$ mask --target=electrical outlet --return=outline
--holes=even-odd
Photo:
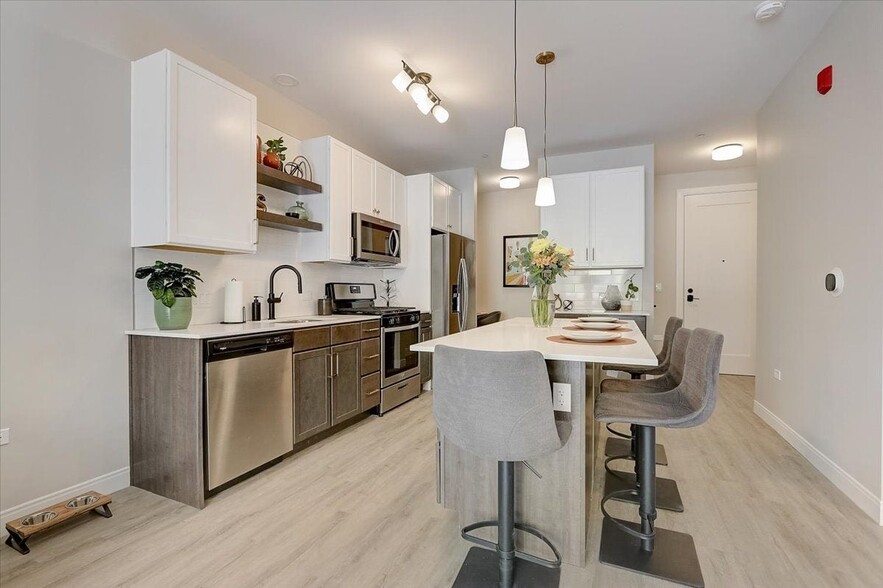
[[[571,412],[571,385],[564,383],[553,383],[552,389],[553,393],[553,407],[555,411],[567,412]]]
[[[0,445],[7,445],[10,441],[10,428],[5,428],[0,430]]]
[[[663,290],[663,284],[661,283],[656,283],[655,286],[655,290],[657,293],[661,293]]]
[[[778,369],[773,369],[773,378],[776,380],[781,381],[782,379],[782,375],[780,370]]]

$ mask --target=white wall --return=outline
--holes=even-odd
[[[883,487],[883,290],[883,41],[883,4],[876,2],[843,2],[819,36],[769,98],[758,114],[758,355],[756,411],[872,517],[881,518]],[[836,265],[845,273],[845,292],[837,299],[824,291],[824,274]],[[831,63],[834,67],[834,88],[824,97],[815,92],[816,72]],[[773,368],[781,369],[782,381],[771,378]]]
[[[128,485],[128,386],[126,329],[132,324],[131,260],[129,218],[129,62],[30,27],[8,13],[4,2],[0,11],[2,31],[0,101],[2,156],[0,215],[0,426],[11,428],[11,443],[0,448],[0,519],[7,520],[39,506],[41,496],[52,503],[78,490],[65,490],[92,479],[90,485],[100,492]]]
[[[654,281],[662,285],[662,292],[655,292],[655,320],[654,335],[661,337],[664,333],[665,325],[668,318],[676,314],[676,247],[677,237],[676,230],[677,190],[684,189],[750,183],[757,183],[757,167],[747,167],[687,173],[656,175],[655,180],[654,233]],[[661,346],[661,341],[657,341],[652,344],[657,351]],[[656,284],[646,283],[647,289],[653,289]]]

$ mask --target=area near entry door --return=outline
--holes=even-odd
[[[725,338],[720,372],[732,374],[755,375],[756,263],[756,190],[730,192],[701,194],[694,193],[684,196],[683,223],[684,246],[683,268],[684,326],[690,328],[702,327],[722,332]]]

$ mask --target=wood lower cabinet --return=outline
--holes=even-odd
[[[294,410],[294,444],[302,441],[332,426],[331,403],[331,355],[327,348],[293,354]]]
[[[360,413],[360,387],[361,369],[360,344],[357,342],[331,347],[331,354],[333,369],[331,380],[331,426],[336,425]]]
[[[361,375],[367,375],[380,370],[380,338],[365,339],[361,343]]]
[[[380,373],[377,372],[361,378],[361,410],[365,411],[380,405]]]

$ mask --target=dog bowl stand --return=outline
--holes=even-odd
[[[27,554],[31,551],[26,542],[34,535],[54,527],[59,524],[90,512],[94,513],[109,519],[112,515],[109,505],[112,501],[110,497],[96,492],[90,491],[37,512],[6,523],[6,529],[9,535],[4,543],[22,554]]]

